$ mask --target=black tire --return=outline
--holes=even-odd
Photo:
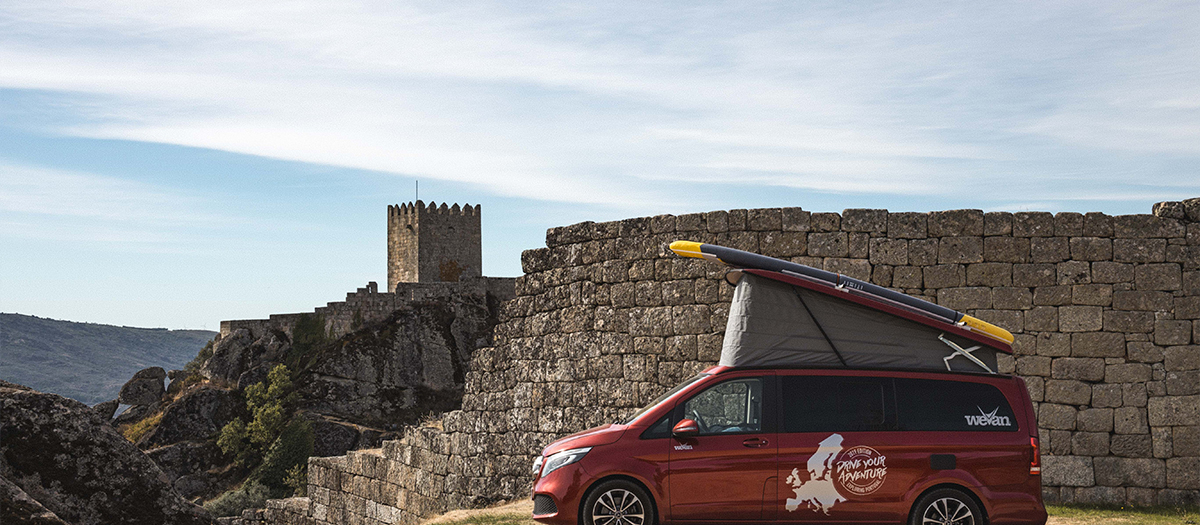
[[[921,497],[914,506],[910,515],[909,525],[985,525],[985,518],[981,509],[974,499],[962,491],[955,489],[944,488],[935,490]]]
[[[624,480],[612,480],[601,483],[591,491],[581,511],[584,525],[655,525],[656,519],[653,502],[649,495],[638,485]]]

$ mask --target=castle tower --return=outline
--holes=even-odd
[[[451,282],[482,276],[480,205],[461,207],[457,203],[450,207],[443,203],[440,207],[431,202],[427,207],[421,200],[411,203],[388,206],[388,292],[394,292],[399,282]]]

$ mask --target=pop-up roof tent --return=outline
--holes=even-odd
[[[738,269],[726,277],[736,284],[719,365],[735,367],[830,367],[943,370],[996,373],[998,352],[1011,353],[1012,335],[1001,328],[947,308],[882,287],[823,270],[726,247],[677,240],[670,248],[679,255],[717,260]]]

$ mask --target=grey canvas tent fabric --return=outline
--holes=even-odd
[[[992,370],[996,370],[996,349],[951,335],[932,327],[830,295],[751,274],[745,273],[737,284],[730,311],[719,365],[735,367],[782,367],[793,366],[946,370],[945,358],[955,350],[938,339],[941,334],[965,349],[980,345],[972,354]],[[949,360],[951,371],[986,372],[980,366],[961,355]]]

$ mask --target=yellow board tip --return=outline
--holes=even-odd
[[[1011,333],[1004,329],[976,318],[964,314],[961,320],[962,323],[975,330],[995,339],[1002,341],[1010,345],[1014,342],[1014,337]]]
[[[681,240],[672,242],[669,247],[673,252],[680,256],[696,258],[704,258],[700,248],[701,243]]]

